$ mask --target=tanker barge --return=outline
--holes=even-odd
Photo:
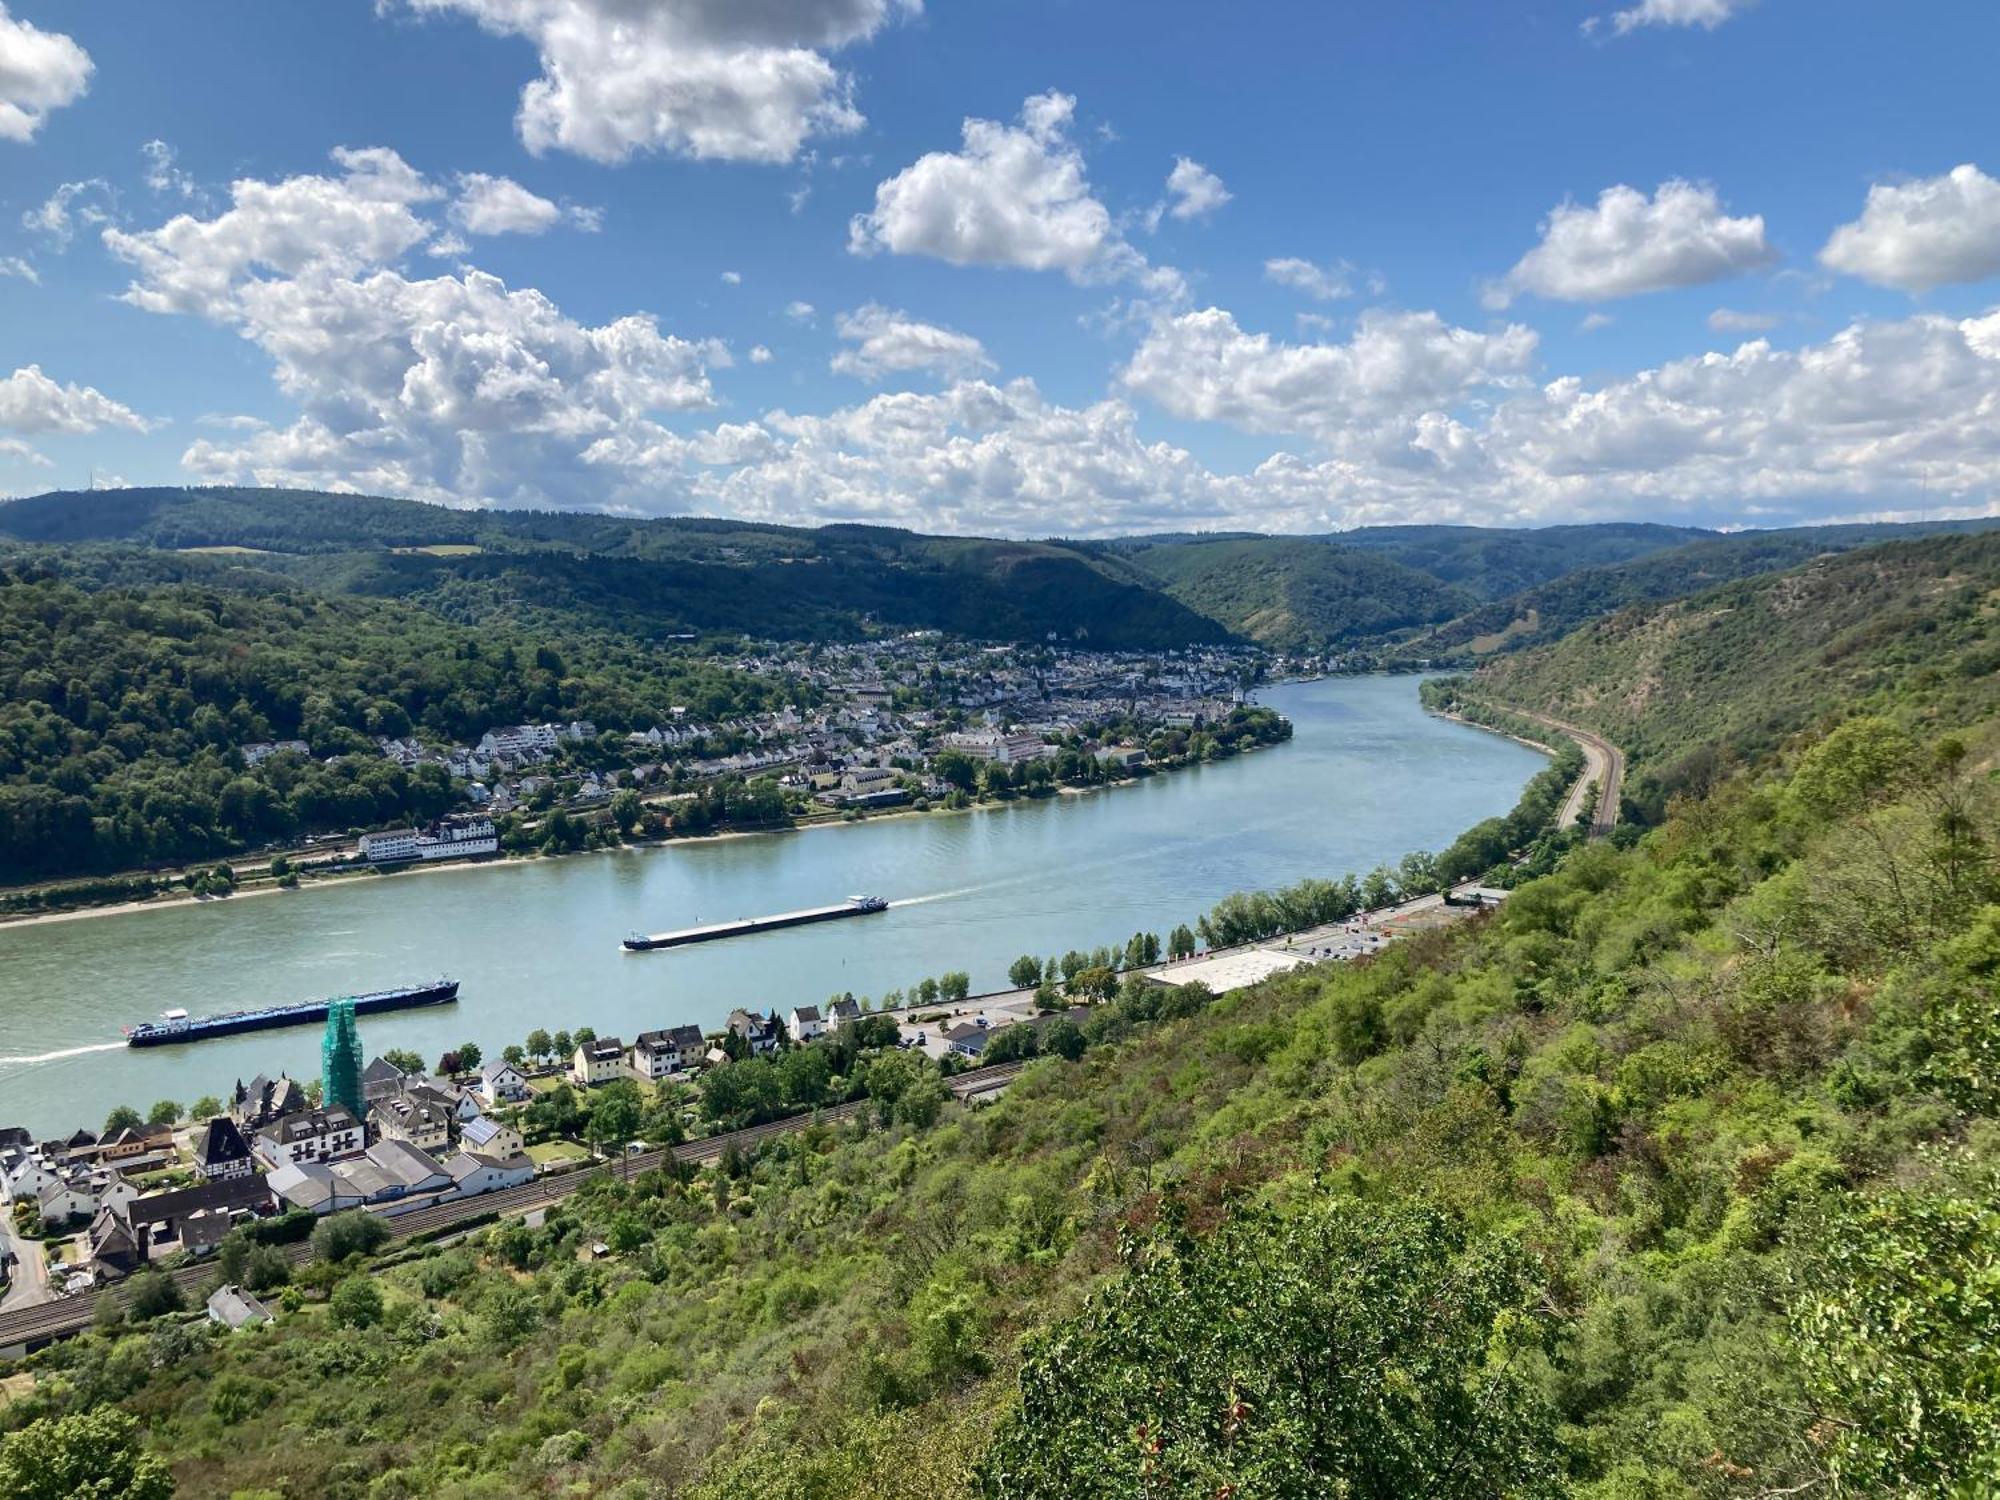
[[[691,945],[746,935],[881,912],[888,908],[888,900],[873,896],[854,896],[839,904],[756,918],[748,918],[651,935],[633,934],[622,941],[627,951],[637,952]]]
[[[332,1001],[322,1000],[193,1018],[184,1009],[168,1010],[161,1020],[124,1028],[128,1045],[136,1047],[176,1044],[251,1031],[314,1023],[324,1020]],[[400,987],[351,997],[357,1015],[433,1006],[456,1001],[460,985],[456,979],[442,978],[425,984]]]

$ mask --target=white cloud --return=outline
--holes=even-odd
[[[740,285],[743,279],[741,273],[734,270],[726,270],[720,274],[724,284],[732,286]]]
[[[23,212],[21,221],[24,227],[44,238],[57,251],[66,250],[79,226],[94,226],[110,222],[113,191],[104,179],[93,178],[60,184],[41,205]]]
[[[1167,199],[1163,207],[1169,217],[1182,220],[1206,218],[1230,201],[1233,197],[1218,176],[1203,165],[1183,156],[1178,158],[1166,181]],[[1156,208],[1154,215],[1156,223],[1159,212]]]
[[[963,124],[961,152],[931,152],[877,186],[874,210],[851,220],[850,249],[856,254],[889,253],[934,257],[957,265],[1007,266],[1081,274],[1099,265],[1118,240],[1107,208],[1092,195],[1081,154],[1068,136],[1076,100],[1053,91],[1025,100],[1018,127],[969,117]]]
[[[1542,238],[1487,295],[1488,306],[1502,309],[1521,293],[1568,301],[1597,301],[1710,282],[1766,265],[1776,257],[1767,242],[1762,216],[1728,217],[1713,187],[1675,179],[1662,184],[1652,197],[1623,184],[1603,190],[1594,208],[1566,201],[1544,220]]]
[[[1980,281],[2000,273],[2000,183],[1969,162],[1942,176],[1899,184],[1872,185],[1860,220],[1837,228],[1818,257],[1826,267],[1914,294],[1947,284]]]
[[[758,344],[751,348],[748,355],[749,362],[754,365],[761,365],[769,363],[774,359],[773,353],[766,345]]]
[[[200,197],[200,189],[191,175],[178,166],[176,149],[163,140],[154,138],[142,144],[141,152],[146,162],[144,179],[149,189],[157,195],[172,195],[192,199]]]
[[[0,429],[28,434],[81,434],[115,426],[145,433],[153,425],[132,410],[92,387],[60,384],[44,374],[37,364],[16,369],[6,380],[0,380]]]
[[[1296,257],[1283,257],[1266,260],[1263,274],[1272,282],[1300,291],[1317,300],[1335,300],[1352,295],[1354,267],[1344,261],[1336,261],[1324,266]]]
[[[0,277],[11,277],[25,280],[31,284],[39,284],[40,277],[33,265],[24,258],[16,256],[0,257]]]
[[[1490,335],[1448,325],[1433,312],[1364,312],[1351,339],[1344,343],[1284,343],[1242,330],[1228,311],[1212,307],[1157,321],[1118,378],[1177,417],[1226,422],[1252,432],[1305,434],[1329,441],[1359,436],[1374,441],[1382,424],[1392,425],[1519,376],[1529,367],[1538,342],[1532,330],[1515,324]]]
[[[510,178],[482,173],[461,173],[457,178],[457,195],[447,213],[452,222],[469,234],[487,236],[514,233],[537,236],[557,224],[564,215],[558,204],[536,194]]]
[[[20,439],[0,438],[0,460],[37,467],[51,467],[51,460]]]
[[[1601,311],[1593,310],[1580,321],[1579,328],[1581,332],[1588,333],[1599,331],[1612,325],[1615,320],[1612,316]]]
[[[228,209],[208,220],[183,214],[148,232],[105,231],[105,244],[136,271],[124,300],[153,313],[189,313],[236,330],[270,357],[278,387],[301,408],[293,423],[226,444],[203,438],[186,450],[183,466],[202,479],[352,488],[433,498],[583,505],[604,503],[603,475],[584,455],[593,444],[625,432],[653,430],[652,414],[700,409],[714,404],[707,370],[729,363],[721,345],[663,334],[650,316],[628,315],[594,328],[569,319],[546,297],[468,267],[456,275],[412,280],[395,267],[402,255],[433,238],[437,227],[418,211],[443,195],[392,151],[336,151],[340,175],[236,182]]]
[[[1641,0],[1638,4],[1612,14],[1609,19],[1612,30],[1621,35],[1646,26],[1695,27],[1712,30],[1748,8],[1755,0]],[[1604,18],[1592,18],[1584,23],[1586,33],[1594,31]]]
[[[811,303],[801,300],[794,300],[788,304],[784,310],[784,315],[791,321],[805,325],[812,325],[816,316],[816,310]]]
[[[790,162],[813,135],[852,133],[864,122],[853,100],[852,80],[824,54],[871,37],[896,14],[917,12],[921,0],[672,0],[408,0],[417,12],[467,14],[492,33],[527,38],[537,48],[542,75],[523,89],[516,127],[530,151],[559,149],[608,163],[653,150],[698,158]]]
[[[1745,333],[1764,332],[1776,327],[1780,320],[1776,315],[1731,309],[1726,307],[1713,310],[1706,319],[1707,325],[1712,331],[1726,333]]]
[[[961,378],[995,369],[978,338],[958,331],[912,319],[908,314],[871,303],[835,319],[838,335],[856,347],[841,350],[831,361],[831,370],[874,382],[889,374],[920,371]]]
[[[94,67],[88,53],[67,35],[43,31],[28,22],[12,18],[5,3],[0,3],[0,140],[24,144],[32,139],[50,112],[73,102],[85,93]]]

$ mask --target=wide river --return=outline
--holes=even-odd
[[[621,1035],[687,1021],[716,1026],[734,1006],[787,1008],[844,991],[873,996],[949,969],[969,970],[976,990],[999,987],[1014,956],[1092,947],[1192,920],[1229,892],[1365,870],[1415,849],[1440,849],[1471,824],[1509,809],[1544,759],[1518,743],[1422,713],[1414,677],[1284,684],[1261,695],[1295,722],[1291,742],[1226,762],[1155,776],[1136,785],[952,815],[883,818],[810,830],[352,880],[307,890],[0,929],[0,1125],[26,1125],[40,1135],[101,1122],[113,1106],[226,1095],[233,1080],[261,1072],[317,1075],[318,1027],[262,1032],[176,1047],[126,1049],[117,1028],[179,1006],[197,1014],[374,989],[448,973],[463,982],[457,1005],[363,1019],[368,1048],[407,1047],[427,1058],[468,1039],[492,1054],[538,1027]],[[880,894],[897,903],[885,914],[650,954],[626,954],[623,936],[828,903],[856,891]]]

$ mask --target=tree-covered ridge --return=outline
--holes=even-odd
[[[1990,1488],[2000,1438],[1998,1166],[2000,895],[1991,715],[1953,724],[1949,681],[1917,668],[1891,716],[1861,715],[1757,753],[1629,845],[1578,843],[1490,918],[1396,944],[1370,963],[1305,969],[1221,1000],[1134,984],[1091,1015],[1089,1050],[1037,1062],[995,1107],[813,1130],[691,1176],[604,1177],[546,1222],[368,1272],[314,1271],[274,1328],[225,1340],[167,1324],[97,1335],[37,1357],[35,1388],[0,1410],[5,1430],[120,1403],[189,1494],[703,1496],[703,1500],[1171,1494],[1258,1497],[1565,1494],[1596,1500],[1831,1494],[1964,1495]]]
[[[934,629],[977,639],[1063,642],[1107,650],[1225,642],[1226,627],[1179,604],[1122,561],[1051,543],[923,536],[898,529],[846,525],[813,529],[682,518],[647,520],[563,512],[461,511],[407,500],[291,491],[218,488],[66,492],[0,503],[0,535],[35,544],[136,544],[161,550],[248,549],[241,561],[333,591],[406,600],[463,621],[521,620],[660,636],[717,631],[780,639],[853,639],[870,632]]]
[[[1494,662],[1470,679],[1463,691],[1494,701],[1536,709],[1599,729],[1624,748],[1634,767],[1627,793],[1641,811],[1656,815],[1673,791],[1707,786],[1730,765],[1762,759],[1796,733],[1864,710],[1892,714],[1922,728],[1980,723],[2000,705],[2000,534],[1989,532],[1886,544],[1818,560],[1792,571],[1743,580],[1680,601],[1628,610],[1582,628],[1548,649]]]
[[[1482,600],[1501,600],[1583,569],[1614,566],[1713,536],[1703,529],[1644,523],[1606,522],[1516,529],[1442,525],[1392,525],[1363,527],[1327,538],[1342,545],[1374,551]]]
[[[91,561],[59,567],[41,555],[0,556],[0,868],[15,878],[208,856],[275,837],[437,815],[455,800],[441,767],[406,769],[379,757],[375,736],[473,740],[494,724],[588,717],[605,730],[661,723],[677,703],[708,717],[763,706],[783,687],[603,632],[528,633],[493,624],[470,628],[391,602],[328,597],[270,578],[261,589],[191,582],[134,586],[100,581]],[[305,740],[312,756],[281,755],[246,768],[237,749],[248,742]]]
[[[1706,538],[1619,562],[1593,563],[1488,604],[1410,640],[1408,652],[1438,656],[1516,651],[1557,640],[1584,623],[1632,606],[1684,598],[1725,583],[1789,569],[1817,558],[1891,541],[1989,530],[2000,522],[1982,521],[1834,525]]]
[[[1149,548],[1132,555],[1135,566],[1156,578],[1168,593],[1190,608],[1276,650],[1317,651],[1452,618],[1474,604],[1474,596],[1379,554],[1308,538],[1258,538],[1190,542]]]

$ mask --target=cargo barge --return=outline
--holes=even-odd
[[[652,935],[634,934],[623,940],[623,948],[636,952],[691,945],[739,936],[881,912],[888,908],[888,900],[873,896],[854,896],[839,904],[756,918],[748,918]]]
[[[125,1028],[127,1044],[135,1047],[169,1045],[253,1031],[314,1023],[324,1019],[333,1001],[322,1000],[193,1018],[183,1009],[169,1010],[160,1020]],[[357,1015],[433,1006],[456,1001],[460,983],[454,979],[442,978],[425,984],[400,987],[351,997]]]

